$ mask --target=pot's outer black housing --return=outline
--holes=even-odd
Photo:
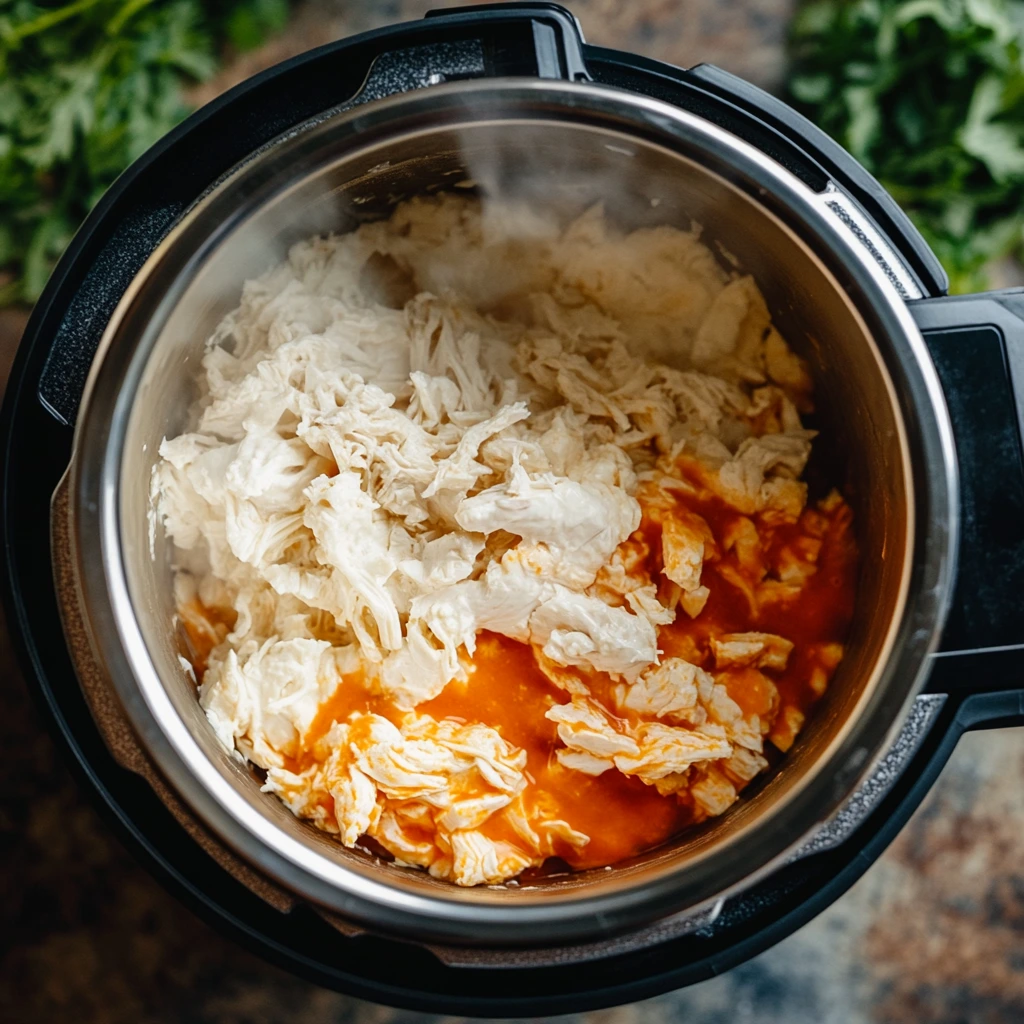
[[[123,175],[95,209],[60,263],[31,317],[10,379],[0,425],[2,460],[0,519],[7,618],[29,684],[72,765],[105,816],[153,874],[201,915],[268,959],[311,980],[366,999],[418,1010],[485,1016],[550,1015],[625,1003],[704,980],[750,958],[791,933],[845,892],[888,845],[924,796],[965,728],[1024,723],[1024,631],[1018,595],[1024,593],[1024,493],[1017,403],[1024,363],[1023,297],[1013,293],[972,301],[941,299],[947,283],[939,263],[889,196],[846,152],[780,101],[711,66],[684,71],[634,56],[581,44],[572,15],[551,3],[467,9],[358,36],[309,52],[249,80],[186,120]],[[486,73],[587,79],[655,96],[709,119],[756,146],[817,190],[832,180],[857,200],[906,264],[928,301],[912,303],[945,385],[964,398],[950,402],[958,449],[998,460],[998,494],[979,472],[964,489],[963,544],[977,570],[960,575],[952,628],[933,675],[932,689],[950,696],[907,770],[853,836],[837,847],[783,867],[757,886],[727,901],[719,918],[699,931],[648,949],[589,963],[503,970],[446,966],[424,948],[366,936],[345,938],[306,906],[283,914],[262,901],[198,847],[141,778],[117,765],[96,728],[64,646],[50,568],[49,501],[69,462],[74,418],[88,366],[110,314],[138,269],[182,214],[231,168],[284,132],[357,96],[378,56],[413,62],[463,40],[480,41]],[[979,431],[977,403],[992,413]],[[975,692],[979,675],[989,692]],[[994,583],[992,564],[1003,567]]]

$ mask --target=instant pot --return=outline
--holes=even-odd
[[[100,807],[159,878],[197,910],[270,959],[317,982],[369,999],[419,1009],[479,1015],[549,1015],[631,1001],[711,977],[776,943],[840,896],[879,855],[920,802],[965,729],[1024,723],[1024,463],[1024,290],[951,298],[938,260],[891,198],[842,148],[777,99],[710,65],[684,70],[585,43],[573,16],[555,4],[527,3],[456,9],[325,46],[259,74],[199,111],[134,164],[100,201],[59,264],[27,327],[4,402],[2,522],[8,615],[31,685]],[[842,666],[795,748],[728,813],[614,869],[553,876],[528,886],[462,889],[342,846],[294,817],[215,741],[179,661],[168,553],[150,518],[149,476],[160,440],[185,428],[197,364],[214,324],[236,304],[242,283],[277,262],[296,239],[382,217],[403,198],[450,188],[520,200],[560,218],[598,201],[624,227],[697,224],[724,261],[755,275],[780,330],[812,368],[820,439],[810,475],[841,487],[854,509],[861,562],[857,607]]]

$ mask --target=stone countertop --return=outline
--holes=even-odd
[[[1024,1021],[1024,786],[1023,730],[971,735],[962,741],[931,795],[899,838],[849,893],[793,937],[720,978],[645,1002],[559,1020],[581,1024],[1015,1024]],[[364,1003],[311,985],[266,964],[207,927],[166,893],[120,846],[76,785],[36,714],[0,623],[0,1023],[21,1024],[423,1024],[435,1018]],[[789,0],[650,0],[629,4],[614,0],[583,0],[572,5],[590,41],[645,53],[683,66],[709,60],[770,88],[779,82]],[[236,63],[195,97],[202,100],[267,65],[315,44],[378,25],[420,15],[440,0],[331,0],[299,10],[290,31],[260,52]],[[25,317],[0,311],[0,383],[5,378]]]
[[[777,88],[783,77],[785,34],[796,0],[561,0],[576,15],[588,43],[637,53],[686,68],[701,63],[714,63],[767,89]],[[258,71],[309,48],[381,26],[421,18],[429,9],[462,7],[473,0],[303,0],[286,32],[259,50],[231,63],[217,77],[194,90],[191,97],[199,105]]]

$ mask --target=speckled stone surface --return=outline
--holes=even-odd
[[[785,34],[796,0],[573,0],[563,0],[580,21],[586,40],[592,44],[635,52],[684,67],[712,62],[767,89],[777,87],[783,76]],[[261,50],[243,57],[191,94],[196,102],[203,102],[262,69],[311,47],[387,24],[416,19],[431,9],[464,6],[474,0],[305,0],[288,30]]]
[[[887,853],[847,895],[811,924],[762,956],[715,980],[646,1002],[563,1020],[581,1024],[1022,1024],[1024,1016],[1024,730],[972,735],[963,740],[931,796]],[[379,1007],[317,988],[269,966],[208,928],[161,889],[115,840],[62,764],[32,705],[0,624],[0,1024],[425,1024],[438,1019]],[[649,0],[630,4],[616,0],[586,0],[573,5],[590,40],[684,64],[709,60],[770,87],[778,82],[789,0]],[[238,62],[198,97],[202,98],[292,53],[330,38],[421,14],[438,0],[333,1],[302,9],[290,31],[262,52]],[[0,312],[0,380],[5,375],[24,319],[17,314]]]

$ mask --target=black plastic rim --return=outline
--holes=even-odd
[[[508,971],[444,966],[424,949],[402,945],[400,980],[383,970],[382,939],[344,938],[306,907],[284,915],[268,906],[211,860],[180,827],[145,782],[115,763],[95,726],[59,636],[59,616],[49,566],[49,500],[70,456],[71,431],[46,412],[35,396],[44,364],[59,327],[74,316],[83,330],[105,322],[103,299],[131,280],[131,259],[148,253],[192,199],[243,156],[290,126],[347,98],[358,86],[372,56],[389,44],[395,32],[387,29],[309,52],[242,84],[185,122],[121,177],[91,216],[55,272],[29,323],[13,370],[0,423],[2,458],[0,529],[5,556],[4,597],[18,655],[31,688],[61,748],[107,820],[160,881],[206,919],[264,957],[312,981],[363,998],[417,1010],[490,1016],[554,1014],[622,1004],[701,981],[731,968],[781,940],[824,909],[855,882],[895,836],[930,787],[963,728],[973,722],[972,700],[949,701],[914,762],[855,836],[839,847],[783,868],[743,896],[729,900],[719,919],[703,930],[647,950],[587,964]],[[149,232],[136,235],[136,251],[121,268],[97,268],[108,277],[104,288],[88,290],[95,252],[124,225],[125,211],[150,211]],[[650,63],[615,53],[615,68],[631,66],[642,76]],[[592,72],[599,81],[609,51],[593,51]]]

